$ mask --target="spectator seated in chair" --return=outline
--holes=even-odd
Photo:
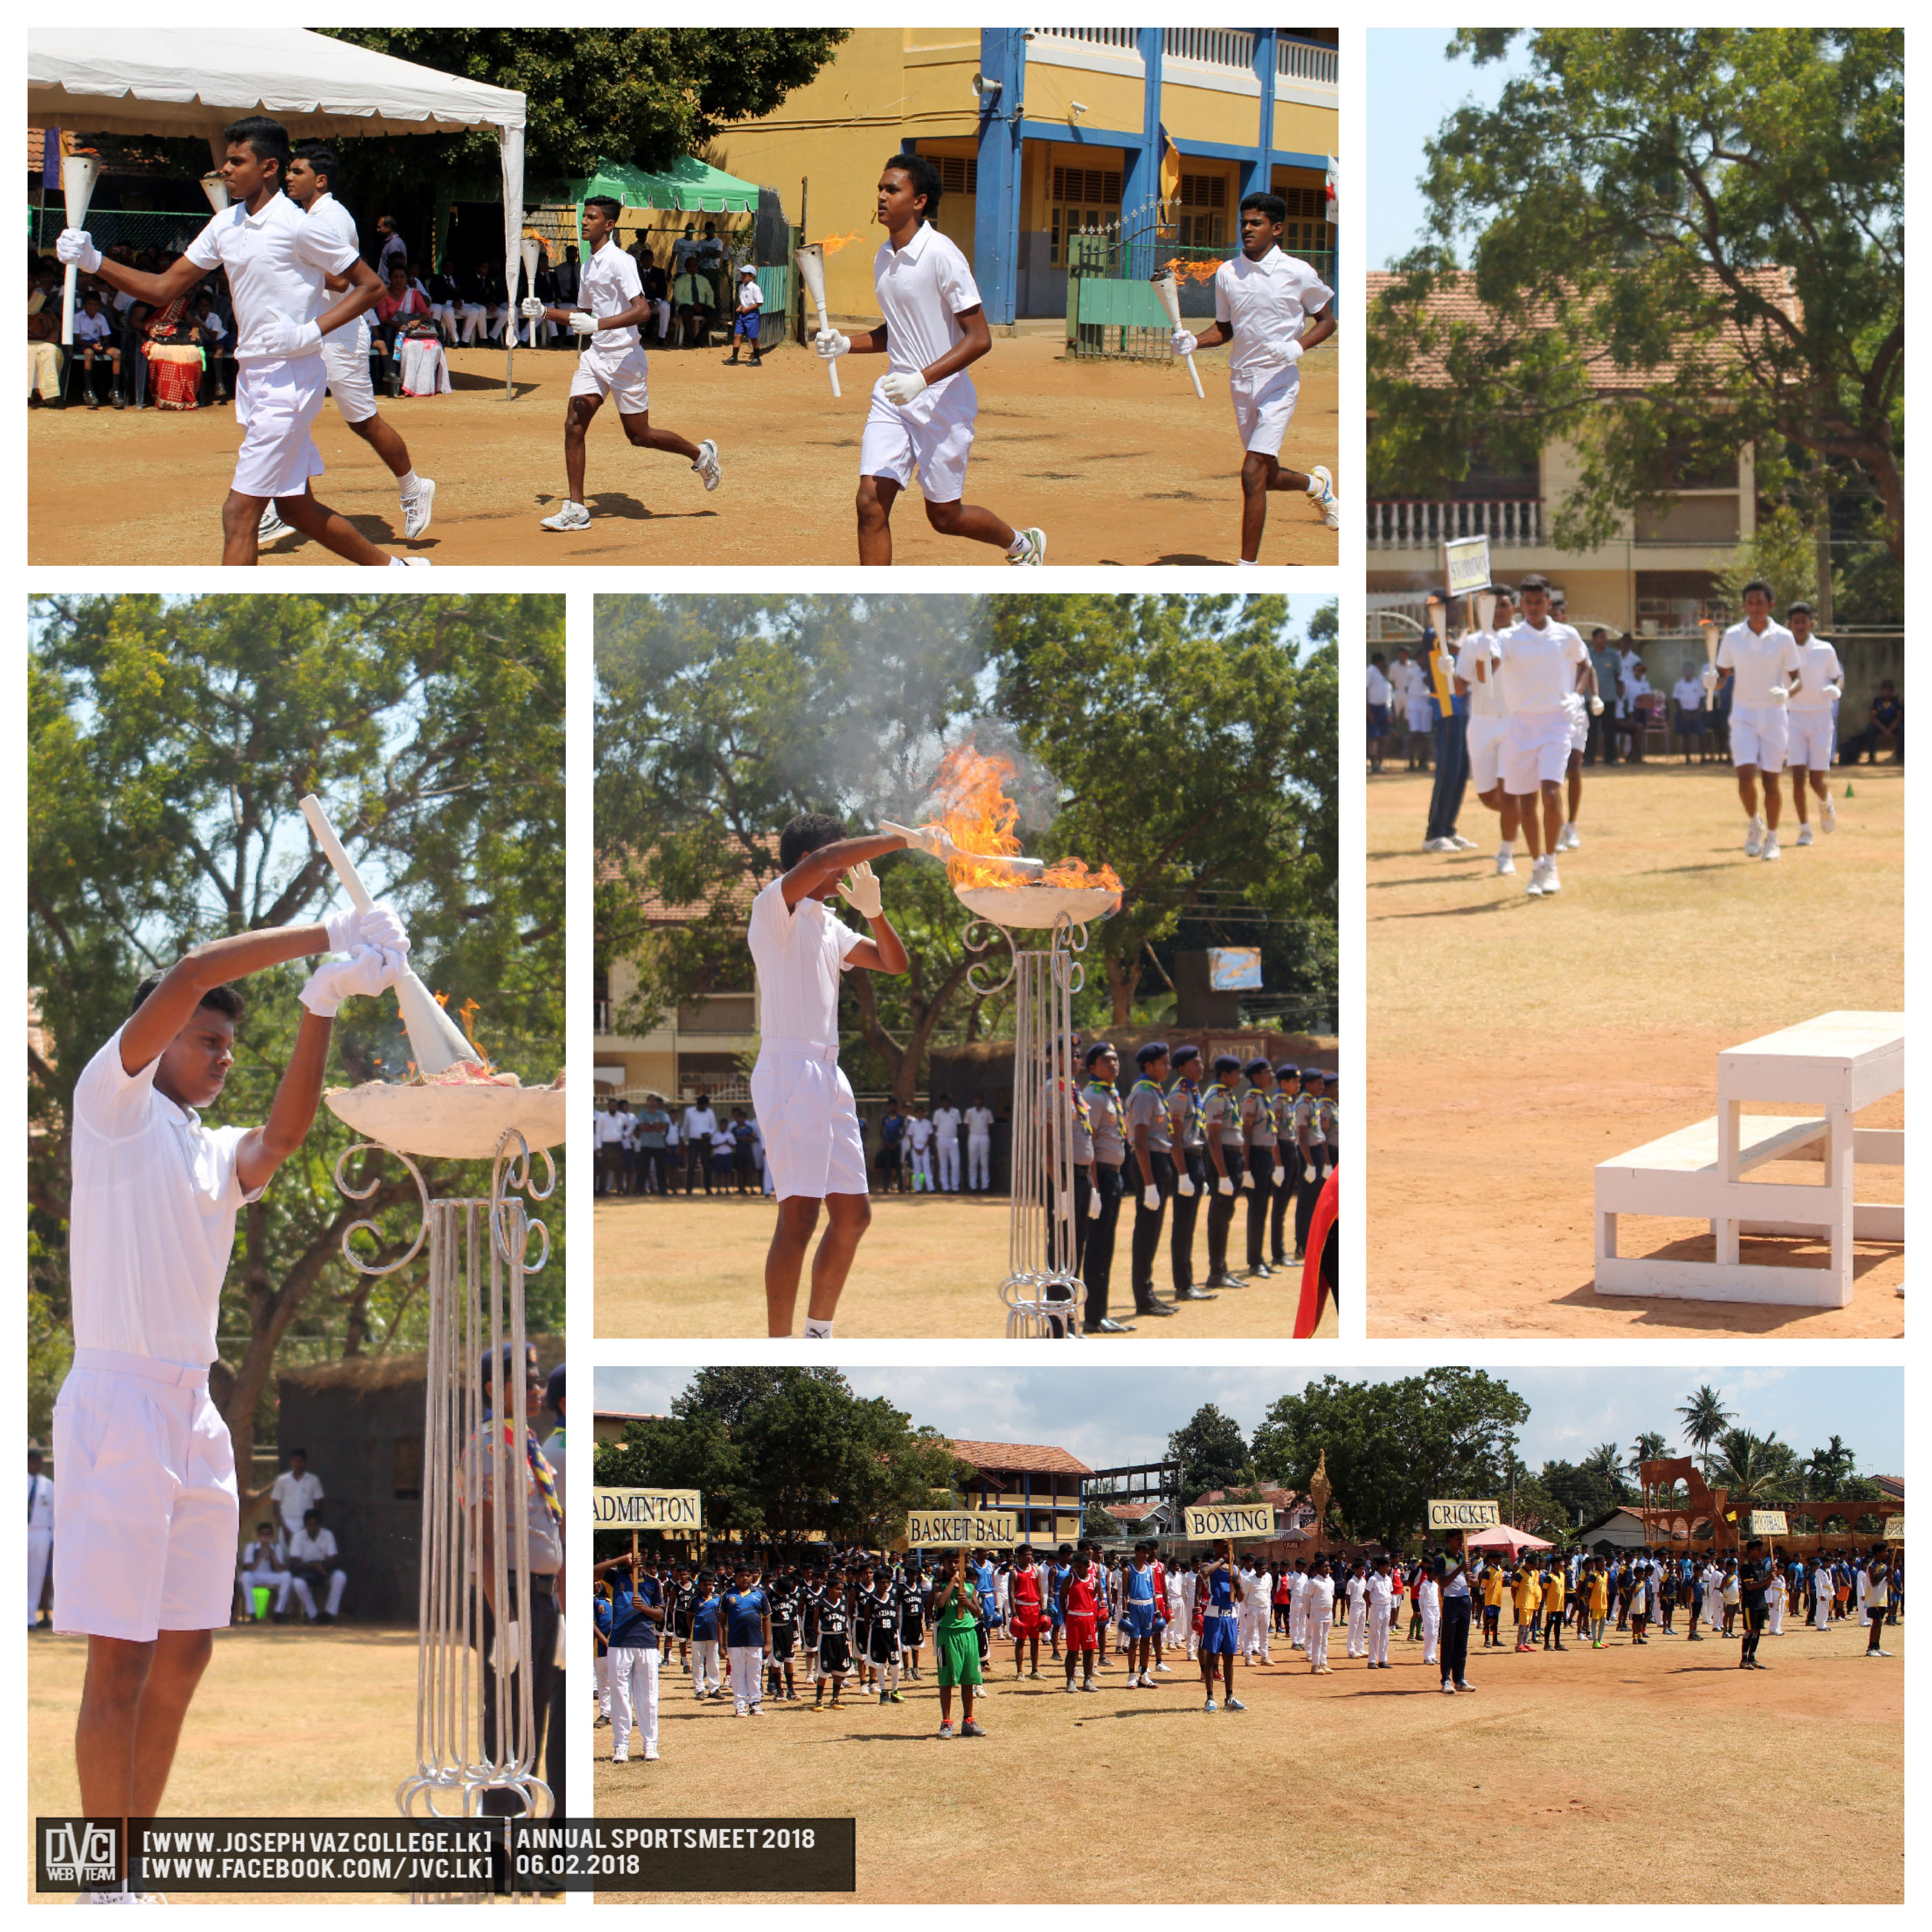
[[[106,364],[112,406],[118,410],[125,406],[121,386],[122,352],[115,340],[116,331],[113,319],[104,309],[98,287],[89,287],[74,320],[73,345],[80,355],[88,406],[92,410],[100,406],[94,371],[97,360]]]
[[[687,266],[676,274],[672,284],[672,299],[680,333],[680,346],[707,346],[716,311],[714,292],[706,277]]]
[[[284,1621],[292,1579],[284,1545],[275,1533],[274,1522],[266,1519],[257,1524],[255,1538],[243,1547],[239,1566],[239,1587],[244,1621],[253,1621],[256,1615],[253,1593],[256,1588],[272,1589],[275,1592],[270,1612],[276,1622]]]
[[[388,393],[393,396],[403,393],[402,362],[404,344],[411,340],[429,340],[440,344],[440,334],[431,313],[430,304],[426,295],[412,284],[406,262],[397,262],[391,267],[386,291],[375,306],[376,332],[373,348],[382,361]]]
[[[158,407],[167,410],[182,411],[197,410],[206,363],[198,320],[190,310],[194,294],[186,292],[148,313],[141,326],[141,353],[147,365],[146,385]]]
[[[656,265],[652,250],[647,248],[640,251],[639,259],[641,280],[645,298],[652,303],[657,323],[657,340],[662,343],[668,338],[674,316],[665,271]]]
[[[28,407],[63,406],[62,377],[64,358],[58,340],[61,303],[59,274],[48,265],[42,263],[32,273],[28,301]]]
[[[335,1622],[347,1581],[332,1532],[322,1526],[319,1512],[310,1509],[304,1515],[303,1528],[290,1538],[288,1550],[292,1588],[308,1622]],[[318,1586],[326,1589],[323,1608],[318,1612],[314,1593]]]
[[[1904,754],[1904,707],[1892,680],[1882,680],[1877,694],[1871,700],[1865,728],[1844,741],[1840,751],[1840,764],[1850,766],[1868,760],[1876,765],[1880,749],[1890,749],[1894,763],[1902,763]]]
[[[205,289],[191,304],[194,327],[198,332],[212,387],[212,400],[218,404],[228,401],[234,386],[235,356],[233,331],[221,313],[213,292]]]

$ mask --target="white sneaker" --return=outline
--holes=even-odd
[[[1835,807],[1834,800],[1828,794],[1823,802],[1821,818],[1822,830],[1828,835],[1835,829]]]
[[[1215,1700],[1210,1696],[1205,1702],[1203,1708],[1205,1712],[1210,1713],[1215,1712],[1217,1708]]]
[[[580,503],[566,500],[561,509],[554,515],[542,520],[541,527],[548,530],[560,532],[588,528],[591,520],[586,507]]]
[[[1777,860],[1780,856],[1778,835],[1774,830],[1767,832],[1761,856],[1765,860]]]
[[[1533,860],[1531,878],[1526,890],[1527,896],[1540,896],[1543,895],[1545,868],[1549,862],[1546,858],[1539,856]]]
[[[1808,824],[1802,827],[1796,843],[1798,847],[1809,847],[1814,844],[1814,835],[1812,827]]]
[[[1017,551],[1010,550],[1007,554],[1008,565],[1017,567],[1038,567],[1044,566],[1047,542],[1045,532],[1039,528],[1031,526],[1016,533],[1022,547]]]
[[[1580,845],[1580,838],[1574,823],[1565,823],[1561,828],[1555,850],[1560,851],[1578,849]]]
[[[1171,1674],[1171,1667],[1162,1662],[1155,1666],[1156,1672]]]
[[[699,442],[698,458],[692,466],[708,492],[715,491],[722,482],[722,467],[716,441],[706,439]]]
[[[416,492],[403,495],[400,501],[404,514],[406,539],[412,540],[421,536],[430,528],[433,517],[433,503],[436,486],[433,479],[419,478],[419,488]]]
[[[1453,838],[1443,836],[1426,841],[1423,849],[1430,853],[1444,853],[1453,852],[1459,849]]]
[[[1456,850],[1477,850],[1477,842],[1457,833],[1450,835],[1452,844]]]
[[[1500,848],[1496,856],[1496,876],[1514,876],[1516,870],[1511,848],[1506,846]]]
[[[1762,850],[1765,829],[1762,818],[1754,816],[1748,820],[1744,849],[1746,856],[1755,858],[1760,856]]]
[[[644,1744],[644,1757],[646,1762],[657,1762],[659,1756],[658,1747],[655,1742],[648,1742]]]
[[[266,505],[258,526],[258,545],[271,542],[292,532],[292,527],[282,519],[274,502],[272,500]]]
[[[392,564],[406,567],[424,568],[432,567],[434,560],[425,556],[410,556],[392,558]]]
[[[1554,895],[1560,890],[1560,880],[1555,858],[1552,855],[1546,857],[1544,884],[1544,891],[1546,896]]]
[[[1310,472],[1310,482],[1306,493],[1322,512],[1326,526],[1333,530],[1339,527],[1339,508],[1330,472],[1325,466],[1316,465]]]

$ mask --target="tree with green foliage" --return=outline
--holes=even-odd
[[[1676,1411],[1682,1422],[1682,1435],[1692,1445],[1705,1465],[1708,1480],[1710,1444],[1732,1420],[1732,1413],[1724,1405],[1721,1391],[1708,1384],[1701,1384]]]
[[[1760,496],[1791,504],[1820,536],[1831,496],[1848,489],[1876,498],[1876,533],[1900,558],[1904,537],[1904,33],[1897,28],[1551,28],[1527,32],[1528,71],[1505,83],[1494,104],[1458,109],[1426,147],[1430,232],[1377,304],[1370,326],[1371,490],[1408,496],[1448,490],[1466,476],[1475,452],[1502,468],[1532,464],[1552,440],[1568,440],[1580,453],[1576,484],[1553,516],[1552,538],[1564,548],[1592,548],[1635,511],[1666,508],[1698,475],[1726,472],[1744,443],[1754,445]],[[1462,28],[1447,50],[1482,63],[1502,59],[1522,29]],[[1430,296],[1460,274],[1456,250],[1466,235],[1478,310],[1430,307]]]
[[[1843,1486],[1854,1478],[1856,1469],[1856,1456],[1840,1436],[1832,1434],[1824,1448],[1814,1448],[1806,1462],[1805,1474],[1808,1493],[1820,1499],[1830,1499],[1848,1495]]]
[[[1598,1444],[1585,1459],[1580,1468],[1584,1477],[1606,1500],[1605,1508],[1613,1508],[1630,1501],[1634,1494],[1624,1479],[1624,1462],[1619,1446],[1613,1442]]]
[[[1729,1504],[1737,1508],[1768,1507],[1800,1499],[1804,1486],[1802,1469],[1794,1451],[1774,1432],[1762,1436],[1745,1428],[1735,1427],[1725,1430],[1718,1442],[1718,1454],[1710,1478],[1712,1485],[1727,1490]]]
[[[1640,1478],[1641,1466],[1644,1462],[1663,1460],[1668,1444],[1668,1438],[1661,1432],[1646,1431],[1638,1433],[1631,1446],[1628,1466],[1632,1478]]]
[[[28,966],[41,1031],[29,1044],[30,1361],[36,1366],[32,1426],[65,1366],[69,1101],[81,1070],[124,1021],[135,984],[198,941],[255,928],[318,920],[340,894],[297,808],[303,793],[318,793],[355,860],[405,915],[419,974],[458,1006],[476,1000],[472,1035],[500,1066],[535,1084],[555,1078],[563,1057],[563,599],[556,596],[146,596],[38,598],[29,613]],[[224,1352],[210,1381],[245,1472],[279,1358],[412,1347],[419,1335],[425,1263],[377,1279],[352,1271],[340,1251],[348,1224],[374,1213],[383,1257],[401,1254],[420,1223],[415,1184],[390,1161],[368,1153],[350,1170],[376,1188],[368,1202],[350,1202],[335,1187],[334,1162],[357,1137],[326,1111],[261,1200],[243,1209],[218,1323]],[[250,979],[230,1078],[212,1119],[258,1123],[286,1065],[299,1021],[300,964]],[[351,1006],[335,1028],[332,1076],[340,1085],[406,1074],[407,1046],[392,1001]],[[544,1212],[555,1244],[550,1266],[530,1281],[532,1330],[562,1325],[562,1192]],[[474,1189],[478,1176],[458,1164],[423,1163],[433,1187]]]
[[[1574,1531],[1579,1523],[1590,1524],[1610,1513],[1619,1502],[1598,1469],[1558,1460],[1545,1462],[1538,1475],[1538,1485],[1568,1529]]]
[[[1253,1482],[1254,1467],[1248,1444],[1238,1423],[1210,1402],[1201,1407],[1186,1424],[1168,1436],[1165,1460],[1180,1464],[1180,1493],[1189,1502],[1204,1494]]]

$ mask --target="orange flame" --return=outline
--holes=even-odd
[[[446,992],[436,992],[434,994],[434,998],[440,1005],[447,1008],[448,996]]]
[[[1006,868],[982,862],[986,859],[1021,856],[1020,842],[1014,834],[1018,808],[1003,788],[1016,770],[1010,760],[979,754],[970,744],[950,751],[941,763],[931,790],[933,806],[957,850],[948,862],[949,879],[956,889],[989,886],[1016,890],[1022,882]],[[1069,857],[1048,866],[1040,883],[1054,886],[1121,890],[1120,880],[1108,866],[1091,870],[1078,857]]]
[[[855,232],[849,235],[827,236],[818,244],[823,254],[829,256],[836,254],[851,244],[860,242],[862,238],[861,232]]]
[[[1217,260],[1189,262],[1177,258],[1163,265],[1163,272],[1172,274],[1178,280],[1209,282],[1213,280],[1220,264]]]

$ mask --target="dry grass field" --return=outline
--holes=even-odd
[[[1799,850],[1786,794],[1784,856],[1774,865],[1744,857],[1743,815],[1729,771],[1654,763],[1586,771],[1580,851],[1562,856],[1559,896],[1532,900],[1521,848],[1516,878],[1494,876],[1495,819],[1471,796],[1461,822],[1479,849],[1450,858],[1420,850],[1430,778],[1393,772],[1368,782],[1369,1090],[1368,1321],[1370,1335],[1519,1337],[1754,1334],[1798,1338],[1898,1336],[1904,1330],[1904,1256],[1893,1245],[1858,1244],[1855,1301],[1845,1310],[1598,1296],[1592,1288],[1592,1169],[1598,1162],[1714,1114],[1718,1052],[1828,1010],[1903,1009],[1905,788],[1902,766],[1834,772],[1838,830]],[[1624,1251],[1708,1259],[1712,1243],[1702,1222],[1624,1220]],[[1861,1168],[1861,1198],[1902,1200],[1901,1171]],[[1822,1248],[1763,1238],[1744,1242],[1744,1256],[1795,1253],[1822,1264]],[[1766,1165],[1754,1179],[1815,1181],[1814,1162]],[[1903,1126],[1902,1094],[1859,1116],[1865,1126]]]
[[[722,350],[652,351],[650,362],[652,422],[719,445],[724,483],[708,495],[679,459],[629,447],[608,404],[590,432],[586,484],[593,525],[581,534],[552,535],[538,528],[563,495],[562,422],[574,356],[559,349],[518,352],[515,400],[505,399],[502,350],[455,350],[450,394],[380,402],[421,473],[437,481],[435,520],[423,539],[404,545],[393,478],[326,403],[315,433],[327,469],[316,493],[384,548],[445,565],[843,566],[856,562],[854,506],[862,425],[877,368],[848,370],[842,400],[831,398],[822,364],[806,350],[778,347],[760,369],[723,367]],[[1184,369],[1068,361],[1059,334],[1002,338],[974,374],[981,403],[966,496],[1013,523],[1046,530],[1048,565],[1234,564],[1238,554],[1240,449],[1228,398],[1225,350],[1199,356],[1207,400],[1197,400]],[[28,560],[36,566],[214,564],[220,556],[220,512],[239,440],[231,406],[177,413],[34,411],[28,419]],[[1328,346],[1306,358],[1300,406],[1282,454],[1298,469],[1326,464],[1346,505],[1358,479],[1338,464],[1337,350]],[[1263,563],[1335,565],[1338,538],[1304,498],[1284,493],[1272,499]],[[1004,568],[997,549],[938,536],[914,500],[894,513],[896,562]],[[270,566],[337,563],[317,545],[289,538],[262,560]]]
[[[814,1714],[809,1697],[739,1720],[728,1703],[696,1703],[675,1669],[662,1677],[660,1761],[610,1766],[610,1732],[596,1732],[596,1808],[600,1816],[715,1815],[724,1793],[753,1794],[760,1816],[856,1816],[860,1902],[1145,1904],[1162,1858],[1198,1854],[1204,1808],[1224,1839],[1210,1882],[1216,1903],[1278,1904],[1310,1892],[1371,1903],[1899,1903],[1904,1897],[1904,1630],[1890,1634],[1891,1660],[1867,1663],[1856,1623],[1764,1639],[1765,1672],[1739,1672],[1735,1643],[1657,1639],[1640,1658],[1623,1637],[1601,1652],[1472,1652],[1472,1696],[1443,1699],[1418,1643],[1394,1639],[1390,1672],[1370,1672],[1331,1642],[1332,1677],[1312,1678],[1299,1660],[1236,1670],[1244,1712],[1205,1714],[1198,1678],[1180,1660],[1154,1690],[1129,1690],[1116,1667],[1096,1695],[1065,1695],[1057,1673],[1021,1683],[996,1647],[982,1740],[938,1739],[937,1693],[929,1676],[894,1707],[865,1698]]]

